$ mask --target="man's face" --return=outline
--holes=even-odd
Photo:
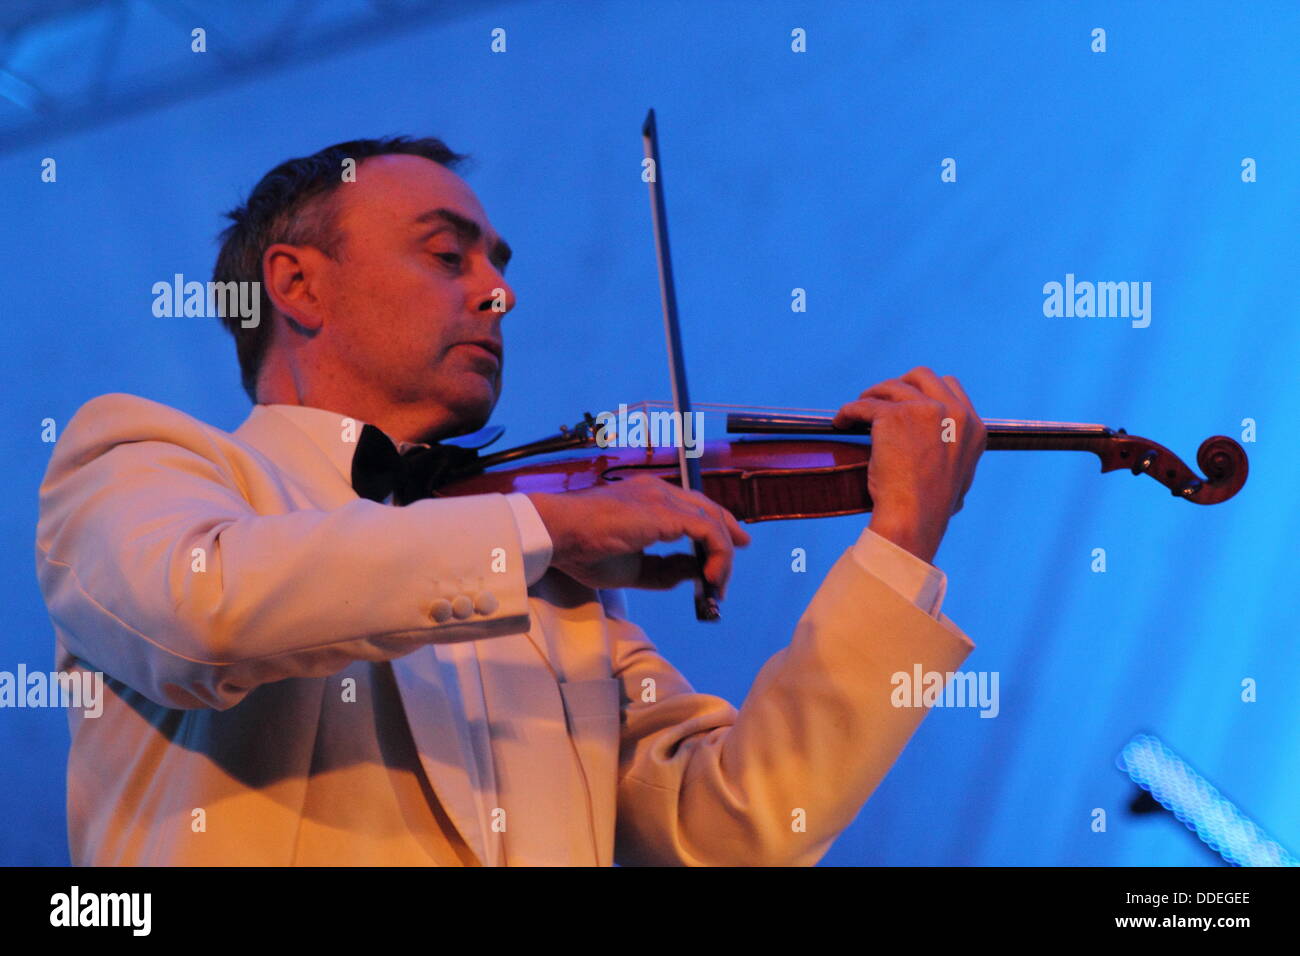
[[[387,155],[366,159],[357,168],[357,182],[341,184],[335,192],[339,226],[344,238],[338,261],[327,264],[323,296],[330,360],[347,369],[349,379],[366,383],[390,406],[428,407],[430,428],[449,435],[475,430],[485,424],[501,391],[503,354],[501,319],[515,305],[515,296],[502,274],[511,251],[499,238],[473,191],[459,176],[433,161],[411,155]]]

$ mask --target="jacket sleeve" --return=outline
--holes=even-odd
[[[58,635],[68,652],[165,707],[227,709],[259,685],[288,678],[328,676],[356,660],[387,661],[431,642],[450,642],[526,632],[529,618],[520,543],[510,507],[502,495],[426,500],[398,509],[359,498],[333,510],[289,510],[286,494],[267,489],[278,479],[265,463],[183,413],[132,396],[110,395],[88,402],[63,429],[40,490],[36,553],[38,579]]]
[[[863,568],[847,551],[830,571],[795,628],[791,642],[765,662],[739,711],[720,697],[696,693],[637,627],[614,616],[614,669],[623,686],[625,716],[619,766],[616,859],[622,865],[814,865],[852,821],[898,757],[927,711],[920,707],[894,706],[897,672],[953,672],[974,646],[946,617],[933,618]]]

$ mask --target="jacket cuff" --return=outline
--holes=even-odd
[[[504,496],[513,513],[521,544],[526,585],[531,586],[538,582],[549,567],[553,553],[553,544],[545,525],[531,500],[523,493],[511,493]]]
[[[866,527],[852,549],[853,557],[860,567],[883,582],[932,617],[938,618],[946,589],[946,576],[940,570]]]

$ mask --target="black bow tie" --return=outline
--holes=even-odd
[[[399,453],[393,442],[377,427],[368,424],[363,427],[352,462],[352,485],[361,497],[382,503],[391,493],[396,506],[432,496],[440,486],[472,469],[472,462],[477,459],[477,451],[458,446],[438,444],[410,449],[404,454]]]

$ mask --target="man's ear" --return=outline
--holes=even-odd
[[[267,294],[273,306],[297,325],[313,333],[319,331],[324,323],[324,311],[320,296],[326,256],[316,247],[278,243],[268,247],[263,254],[262,268]]]

